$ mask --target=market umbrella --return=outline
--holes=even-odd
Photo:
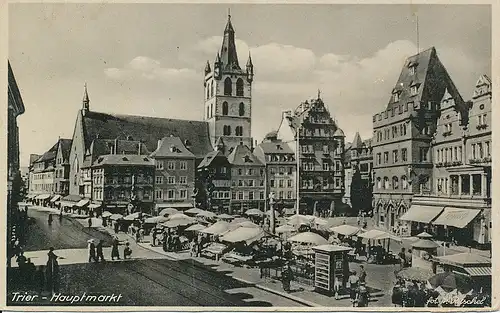
[[[216,214],[212,212],[208,211],[204,211],[199,213],[198,212],[197,217],[214,218],[216,217]]]
[[[192,209],[187,209],[189,210],[185,211],[185,213],[190,214],[196,215],[202,212],[204,212],[204,210],[197,208],[190,208]]]
[[[276,233],[287,233],[296,231],[295,227],[292,226],[287,224],[285,224],[280,226],[275,229]]]
[[[303,232],[288,238],[288,241],[303,243],[308,243],[317,245],[321,245],[328,244],[328,240],[317,234],[312,232]]]
[[[242,242],[249,244],[257,240],[258,240],[264,236],[264,231],[260,228],[239,227],[239,228],[233,230],[223,235],[221,238],[222,241],[231,242],[231,243]]]
[[[279,217],[280,215],[280,213],[276,210],[274,210],[274,215],[275,217]],[[272,216],[271,215],[272,210],[268,210],[264,213],[268,216]]]
[[[184,219],[178,218],[180,219],[174,219],[163,223],[162,225],[169,228],[173,228],[181,226],[185,226],[196,223],[195,222],[195,221],[191,219]]]
[[[148,224],[151,224],[162,223],[168,220],[168,218],[163,216],[154,216],[156,217],[152,217],[146,218],[144,222]]]
[[[201,232],[214,235],[220,235],[228,231],[230,225],[228,222],[224,221],[218,221],[212,225],[202,230],[201,231]]]
[[[222,219],[226,220],[229,219],[233,219],[235,218],[231,215],[224,213],[216,216],[218,219]]]
[[[182,219],[193,219],[185,214],[181,213],[175,213],[177,214],[173,214],[169,216],[169,220]]]
[[[113,214],[108,217],[112,220],[116,220],[124,218],[123,217],[123,215],[119,214]]]
[[[449,292],[456,289],[462,293],[466,293],[473,289],[473,282],[471,278],[467,275],[456,272],[444,272],[435,275],[428,279],[429,284],[434,288],[440,287],[447,292]]]
[[[313,221],[314,217],[312,218],[304,215],[300,215],[296,214],[289,219],[288,223],[294,226],[307,225],[311,225]]]
[[[200,231],[206,228],[207,227],[200,224],[195,224],[193,225],[192,225],[187,228],[186,227],[186,231]]]
[[[250,209],[246,211],[245,214],[251,216],[260,216],[264,215],[264,212],[260,211],[262,210],[256,209]]]
[[[113,214],[108,211],[104,211],[101,215],[103,218],[109,217]]]
[[[240,227],[255,228],[259,228],[261,227],[256,224],[250,221],[244,221],[240,223],[235,224],[238,225]]]
[[[328,225],[329,222],[326,220],[318,217],[314,217],[313,219],[313,223],[319,226],[324,226]]]
[[[240,224],[244,222],[249,222],[250,220],[246,218],[240,217],[236,217],[238,218],[234,218],[231,222],[231,224]]]
[[[137,212],[133,213],[123,218],[126,220],[131,220],[138,219],[141,214],[141,212]],[[142,217],[149,217],[152,216],[146,213],[142,213]]]
[[[431,238],[434,236],[426,232],[423,232],[417,235],[416,236],[416,237],[421,238]]]
[[[329,230],[335,233],[347,236],[352,236],[357,234],[363,230],[359,227],[352,226],[350,225],[345,224],[343,225],[342,225],[330,228]]]
[[[399,277],[408,280],[426,281],[434,275],[434,274],[431,270],[417,267],[409,267],[400,270],[396,272],[396,277]]]
[[[161,210],[159,215],[163,216],[175,214],[180,212],[177,209],[173,208],[166,208],[162,210]]]

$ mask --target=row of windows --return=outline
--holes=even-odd
[[[126,201],[130,199],[130,191],[126,189],[122,189],[124,190],[107,190],[105,191],[105,195],[106,199]],[[148,190],[140,190],[136,192],[136,193],[139,200],[151,200],[151,192]]]
[[[334,184],[331,183],[331,179],[324,179],[324,181],[321,177],[317,177],[316,180],[316,184],[313,179],[302,179],[301,182],[301,188],[305,189],[309,189],[320,188],[327,189],[340,188],[342,180],[338,177],[333,180]]]
[[[457,146],[455,147],[444,148],[438,149],[436,151],[436,162],[445,162],[462,161],[462,148],[461,146]]]
[[[232,87],[232,82],[231,78],[227,77],[224,81],[224,95],[228,95],[231,96],[233,92]],[[236,82],[236,96],[244,96],[244,83],[243,79],[239,78],[238,78]],[[208,99],[214,96],[215,92],[216,84],[212,81],[208,83],[206,90],[206,98]]]
[[[187,193],[188,195],[187,189],[182,189],[178,190],[170,189],[165,190],[161,189],[156,189],[155,192],[155,199],[173,200],[174,199],[187,199]]]
[[[212,195],[212,198],[215,199],[230,199],[230,192],[228,191],[214,191]]]
[[[243,176],[244,175],[248,175],[250,176],[255,175],[258,173],[256,169],[250,168],[246,169],[246,170],[242,168],[237,168],[239,169],[233,169],[233,175]],[[259,170],[260,176],[263,176],[264,174],[264,169],[262,168],[260,169]]]
[[[33,179],[39,180],[42,179],[51,179],[52,177],[52,173],[50,172],[47,173],[33,174]]]
[[[291,162],[295,161],[295,156],[292,154],[267,154],[266,157],[267,161],[272,162]],[[277,145],[277,149],[280,150],[281,146]]]
[[[155,160],[156,165],[156,169],[163,170],[164,168],[164,161],[162,160]],[[167,169],[170,170],[175,170],[176,168],[176,162],[174,161],[168,161],[167,164]],[[181,170],[187,170],[187,161],[180,161],[179,168]]]
[[[274,187],[283,188],[285,187],[285,181],[287,182],[286,185],[287,188],[289,188],[293,187],[293,180],[289,179],[291,180],[278,179],[280,180],[270,180],[270,187]],[[276,183],[277,181],[277,185],[276,187]]]
[[[252,179],[248,180],[238,180],[238,183],[236,184],[236,181],[233,180],[232,182],[232,186],[247,187],[256,187],[255,181]],[[260,180],[259,182],[259,186],[264,186],[264,180]]]
[[[450,178],[438,178],[436,182],[437,186],[436,185],[438,193],[441,193],[453,195],[481,195],[483,188],[485,191],[487,186],[483,186],[482,174],[474,174],[472,175],[450,175]],[[485,183],[488,184],[488,182]]]
[[[93,195],[93,199],[96,200],[103,200],[103,189],[101,188],[94,188]]]
[[[340,161],[335,161],[335,163],[331,163],[327,161],[322,163],[322,170],[325,171],[341,171],[342,167]],[[303,161],[300,166],[301,170],[308,171],[312,171],[316,170],[316,162],[311,162]]]
[[[306,137],[328,137],[333,136],[334,132],[334,131],[329,128],[326,128],[322,127],[320,128],[301,128],[299,132],[299,136]]]
[[[167,184],[175,184],[176,182],[175,176],[167,176]],[[156,176],[155,179],[155,183],[158,184],[163,184],[164,182],[164,177],[162,176]],[[180,176],[179,179],[178,183],[181,184],[187,184],[187,176]]]
[[[228,102],[224,101],[222,105],[222,115],[227,116],[229,113],[229,107]],[[245,114],[245,104],[242,102],[239,103],[238,111],[238,115],[240,116],[244,116]]]
[[[400,180],[397,176],[393,176],[392,178],[392,182],[390,181],[388,177],[384,177],[382,181],[381,177],[377,177],[376,182],[377,180],[377,188],[380,189],[399,189],[400,186],[403,190],[407,190],[409,185],[408,181],[406,176],[402,176]]]
[[[231,134],[231,126],[229,125],[224,125],[223,128],[223,135],[226,136],[230,136]],[[235,131],[235,135],[238,136],[243,136],[243,127],[241,126],[236,126]]]
[[[388,129],[380,130],[376,131],[377,142],[379,142],[383,140],[388,140],[392,138],[395,138],[399,136],[406,136],[407,132],[407,128],[406,123],[401,123],[403,124],[395,125],[391,126],[391,129],[386,128]]]
[[[54,187],[53,188],[53,184],[32,184],[30,188],[33,191],[43,191],[52,192]]]
[[[490,141],[485,141],[487,142],[480,142],[472,144],[471,145],[471,159],[480,159],[488,157],[491,157]]]
[[[385,111],[379,114],[375,114],[373,117],[373,122],[380,121],[381,121],[383,117],[384,119],[388,119],[389,115],[389,111],[392,118],[393,117],[394,117],[396,113],[397,110],[400,115],[401,113],[409,111],[409,107],[414,107],[412,108],[416,109],[420,106],[418,102],[416,103],[412,101],[406,103],[394,104],[392,109],[388,110]],[[429,111],[433,111],[438,110],[440,109],[440,105],[441,104],[437,103],[428,102],[427,104],[424,103],[422,104],[423,108],[428,110]],[[398,94],[398,98],[394,98],[397,103],[400,99]],[[415,85],[416,90],[414,89],[416,92],[418,89]]]
[[[265,199],[265,195],[264,191],[261,191],[258,193],[259,197],[258,199],[256,198],[256,193],[252,191],[245,192],[241,191],[239,192],[232,192],[232,200],[256,200],[261,199],[259,200],[263,200]]]
[[[429,148],[427,147],[421,147],[420,149],[419,160],[421,162],[427,162],[429,159]],[[400,162],[400,157],[399,150],[393,150],[392,153],[392,164],[394,164]],[[408,148],[404,148],[402,149],[401,150],[401,162],[405,162],[408,160],[407,149]],[[387,151],[383,153],[383,164],[389,163],[389,152]],[[377,153],[377,165],[378,165],[382,164],[382,153]]]
[[[278,174],[282,175],[286,174],[291,175],[293,172],[293,167],[281,167],[277,168],[273,167],[269,167],[270,174],[275,175],[273,174]]]

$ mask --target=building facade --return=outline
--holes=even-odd
[[[299,159],[299,167],[298,171],[299,183],[300,212],[310,214],[318,212],[318,214],[331,216],[337,213],[343,206],[342,200],[345,191],[344,184],[344,162],[345,137],[343,132],[332,118],[326,106],[318,95],[318,98],[303,102],[295,111],[284,112],[278,132],[278,138],[287,143]]]
[[[231,196],[231,165],[222,151],[217,150],[207,154],[205,158],[200,163],[197,168],[195,190],[196,207],[200,208],[221,214],[230,212]]]
[[[195,184],[195,155],[189,151],[179,137],[166,137],[158,142],[158,148],[149,156],[154,159],[156,171],[155,176],[155,187],[154,198],[158,212],[161,211],[160,207],[193,207],[194,200],[193,195]]]
[[[248,146],[241,144],[235,147],[228,157],[228,161],[231,165],[231,199],[230,214],[242,214],[249,209],[255,208],[265,210],[265,166],[252,152]]]
[[[112,154],[99,156],[92,166],[92,175],[93,181],[92,196],[92,200],[102,203],[104,209],[109,211],[123,214],[126,213],[132,213],[129,204],[136,202],[137,206],[136,210],[146,213],[151,213],[153,209],[154,195],[154,184],[155,170],[154,161],[150,158],[146,156],[136,154],[132,155],[128,154]]]
[[[55,144],[35,161],[33,162],[32,169],[30,172],[30,188],[29,193],[33,195],[37,195],[38,200],[44,200],[48,199],[55,191],[55,179],[56,157],[58,150],[60,139],[56,144]],[[45,199],[40,198],[45,195]]]
[[[491,241],[491,195],[492,127],[491,123],[492,105],[491,80],[484,74],[477,81],[471,102],[467,102],[466,111],[459,107],[452,96],[447,91],[441,102],[438,126],[432,142],[432,149],[434,157],[433,179],[430,190],[423,190],[414,197],[410,211],[402,218],[411,222],[411,232],[415,233],[424,229],[433,233],[440,239],[451,239],[462,244],[478,245],[488,245]],[[422,212],[426,212],[428,218],[422,223]]]
[[[71,139],[59,139],[56,155],[56,160],[54,174],[54,194],[65,196],[69,194],[69,154],[71,146]]]
[[[208,123],[210,140],[214,148],[218,139],[222,138],[225,144],[223,154],[228,155],[235,146],[241,144],[252,147],[251,127],[252,97],[252,86],[254,74],[253,64],[250,55],[244,70],[239,64],[236,48],[235,39],[235,33],[231,21],[230,14],[225,28],[221,50],[217,54],[215,61],[212,66],[207,60],[205,71],[205,76],[204,83],[205,91],[204,120]]]
[[[285,143],[277,138],[277,131],[272,131],[266,135],[263,141],[255,147],[254,153],[265,166],[265,193],[266,199],[269,199],[269,194],[274,192],[275,198],[275,208],[281,212],[286,209],[293,211],[296,203],[296,161],[294,151]]]
[[[408,58],[405,62],[398,80],[393,90],[388,104],[385,110],[373,116],[373,130],[374,134],[372,144],[374,161],[372,178],[374,182],[373,193],[373,206],[377,226],[393,231],[402,226],[399,219],[409,208],[414,194],[431,189],[433,173],[433,154],[431,150],[432,135],[436,132],[439,115],[439,105],[446,91],[452,96],[458,109],[464,112],[466,105],[438,57],[435,48],[431,48],[418,54]]]

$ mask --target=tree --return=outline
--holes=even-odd
[[[351,205],[353,210],[353,213],[357,214],[362,207],[363,206],[364,198],[364,186],[362,178],[358,168],[356,167],[355,167],[351,183],[350,194]]]

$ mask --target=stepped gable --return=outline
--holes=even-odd
[[[444,66],[439,59],[435,48],[432,47],[428,49],[408,58],[405,63],[402,69],[398,80],[392,91],[390,99],[387,106],[387,110],[391,110],[398,107],[402,103],[412,102],[425,104],[429,101],[439,103],[446,88],[461,107],[465,107],[465,104]],[[411,86],[417,85],[417,94],[411,94]],[[394,96],[395,92],[399,94],[399,100],[395,101]],[[412,73],[412,66],[414,69],[414,73]]]
[[[246,145],[241,145],[241,144],[236,146],[227,158],[230,164],[239,166],[258,165],[263,165],[263,164],[251,151]]]
[[[207,122],[141,116],[125,115],[118,115],[88,111],[83,115],[83,126],[86,150],[88,149],[93,140],[97,138],[108,139],[125,138],[132,136],[134,140],[139,140],[146,146],[149,151],[153,151],[157,149],[158,140],[170,135],[178,137],[184,142],[187,140],[190,144],[190,151],[198,158],[203,158],[208,152],[213,151],[209,138],[208,127]]]

